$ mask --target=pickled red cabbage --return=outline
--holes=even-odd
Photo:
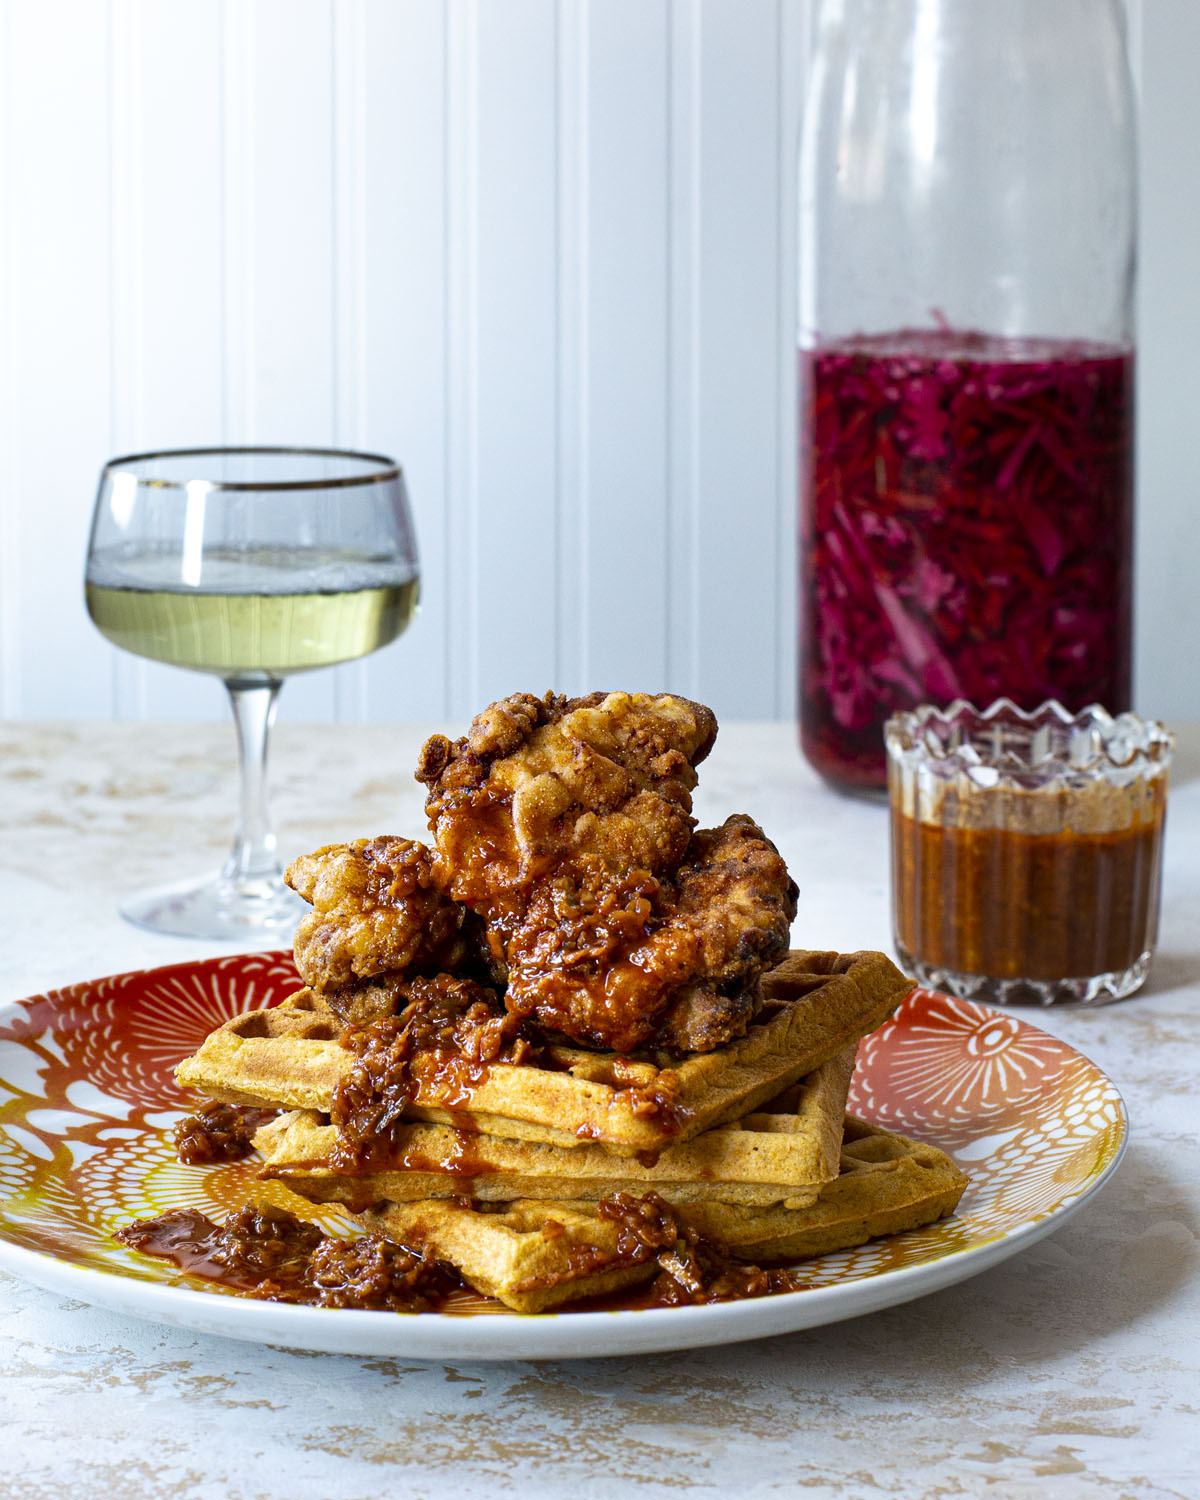
[[[1052,340],[1012,340],[942,329],[898,332],[823,344],[802,359],[801,651],[800,706],[803,745],[810,760],[828,779],[846,786],[882,786],[886,780],[882,725],[892,711],[964,697],[981,707],[1004,695],[1026,709],[1055,697],[1073,712],[1097,701],[1114,713],[1129,708],[1132,559],[1133,354],[1113,347]]]

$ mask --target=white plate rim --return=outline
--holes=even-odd
[[[895,1306],[942,1289],[984,1271],[1028,1247],[1060,1227],[1107,1185],[1123,1160],[1129,1141],[1128,1112],[1119,1091],[1111,1081],[1122,1129],[1116,1151],[1102,1169],[1073,1194],[1042,1215],[1023,1222],[982,1243],[950,1251],[933,1259],[829,1286],[761,1298],[694,1307],[539,1314],[417,1314],[309,1308],[210,1293],[183,1286],[142,1281],[113,1271],[71,1265],[52,1255],[13,1244],[0,1234],[0,1268],[43,1288],[106,1309],[196,1332],[312,1352],[441,1360],[579,1359],[679,1351],[801,1331]]]

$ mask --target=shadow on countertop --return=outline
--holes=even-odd
[[[1200,985],[1200,954],[1158,950],[1154,954],[1149,973],[1141,990],[1123,1002],[1118,1002],[1119,1006],[1135,1004],[1140,996],[1149,997]]]

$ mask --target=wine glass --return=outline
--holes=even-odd
[[[239,746],[240,814],[233,849],[222,871],[208,879],[141,892],[121,904],[121,914],[133,923],[160,932],[215,938],[269,937],[292,928],[307,906],[285,884],[267,811],[266,782],[267,741],[283,677],[368,655],[398,637],[415,614],[419,593],[418,552],[402,474],[395,461],[379,455],[324,449],[251,447],[182,450],[132,455],[111,460],[102,471],[92,522],[85,576],[86,607],[94,624],[113,644],[143,657],[222,677],[230,695]]]

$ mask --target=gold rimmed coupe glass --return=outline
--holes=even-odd
[[[141,892],[121,904],[124,918],[158,932],[236,940],[290,931],[307,907],[284,883],[267,809],[266,746],[283,678],[368,655],[399,637],[416,612],[420,566],[402,471],[390,457],[338,450],[247,446],[137,454],[113,459],[101,471],[84,576],[90,619],[110,642],[139,656],[220,677],[229,691],[239,745],[240,813],[233,849],[222,871],[208,879]]]

